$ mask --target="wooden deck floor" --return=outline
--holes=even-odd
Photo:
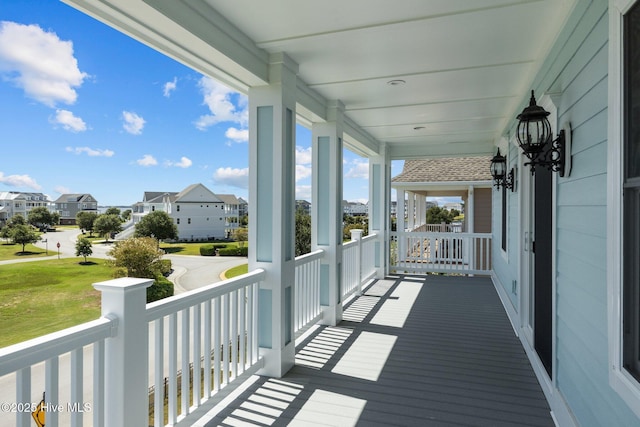
[[[523,350],[513,331],[490,280],[478,277],[408,276],[378,281],[345,309],[343,322],[335,327],[321,327],[298,345],[296,366],[282,379],[259,378],[227,407],[207,422],[205,426],[267,425],[332,426],[553,426],[550,410]]]

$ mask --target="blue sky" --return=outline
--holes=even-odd
[[[247,98],[58,1],[46,0],[2,0],[0,17],[0,191],[42,192],[54,200],[64,193],[91,193],[101,205],[129,205],[141,200],[144,191],[179,191],[194,183],[203,183],[215,193],[248,197],[248,136]],[[367,160],[344,150],[344,199],[365,202],[368,197]],[[311,182],[310,130],[297,126],[297,197],[310,200]],[[401,171],[394,165],[394,173]]]

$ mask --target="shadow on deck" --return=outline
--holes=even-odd
[[[490,279],[481,277],[403,276],[376,281],[361,297],[354,300],[345,310],[344,319],[337,327],[319,327],[297,346],[296,366],[282,379],[255,377],[253,383],[205,425],[210,426],[260,425],[407,426],[469,425],[476,426],[554,426],[550,410],[523,349],[510,324]]]

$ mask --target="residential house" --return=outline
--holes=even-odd
[[[426,223],[426,212],[430,207],[427,197],[460,197],[464,203],[446,204],[442,207],[448,210],[456,209],[462,213],[463,205],[469,207],[465,213],[465,223],[463,229],[469,232],[491,233],[492,205],[492,178],[490,172],[490,156],[476,156],[474,157],[454,157],[406,160],[401,173],[392,178],[391,186],[396,190],[398,200],[405,205],[406,223],[402,223],[406,229],[411,230],[421,229]]]
[[[24,192],[9,191],[7,192],[0,192],[0,226],[17,214],[21,215],[26,219],[30,210],[36,207],[43,207],[50,208],[50,202],[47,196],[42,193]]]
[[[343,212],[345,215],[356,216],[366,216],[368,213],[368,204],[359,202],[350,202],[343,199]]]
[[[76,225],[76,215],[80,212],[89,212],[98,213],[98,202],[91,194],[85,193],[79,194],[63,194],[54,202],[56,211],[60,214],[60,225]]]
[[[239,217],[241,218],[247,216],[249,211],[248,210],[248,202],[242,198],[240,196],[238,199],[239,204],[238,205],[238,209]]]
[[[216,196],[223,201],[224,205],[225,215],[225,236],[230,239],[235,229],[239,228],[240,214],[239,210],[240,206],[240,201],[235,195],[231,194],[217,194]]]
[[[234,211],[233,204],[227,207],[222,199],[201,184],[192,184],[180,192],[145,192],[142,201],[132,205],[132,215],[133,225],[138,222],[146,215],[155,211],[162,211],[167,213],[174,221],[178,229],[178,239],[184,241],[192,241],[216,239],[222,239],[228,237],[227,214]]]
[[[311,213],[311,203],[305,200],[296,200],[296,211],[300,210],[304,213],[310,215]]]
[[[205,377],[205,397],[193,386],[193,410],[189,407],[188,384],[183,382],[182,408],[178,408],[176,372],[169,372],[168,424],[191,424],[215,399],[220,377],[242,380],[252,373],[262,374],[255,393],[287,387],[291,408],[265,411],[262,424],[341,417],[342,425],[371,423],[530,424],[569,426],[640,426],[640,272],[638,116],[640,77],[640,0],[509,0],[381,2],[372,7],[370,1],[281,2],[154,0],[64,0],[71,5],[249,96],[249,273],[245,277],[144,308],[144,283],[128,280],[96,285],[106,296],[135,294],[139,307],[110,310],[116,298],[105,298],[104,316],[84,329],[94,334],[77,346],[96,342],[96,394],[104,398],[104,425],[147,425],[150,380],[161,390],[165,379],[162,368],[149,375],[148,354],[176,368],[177,318],[182,319],[182,353],[190,356],[196,377],[213,362],[208,344],[201,352],[201,326],[206,327],[205,342],[224,325],[224,350],[252,355],[236,370],[237,357],[223,358],[226,366]],[[489,274],[489,278],[452,276],[445,284],[439,276],[405,277],[391,255],[397,233],[389,230],[391,160],[494,155],[499,147],[506,156],[507,171],[515,170],[510,185],[493,190],[492,225],[488,238],[492,263],[461,274]],[[295,337],[302,318],[337,326],[343,317],[351,266],[361,266],[358,260],[371,263],[358,271],[373,271],[380,285],[356,301],[377,304],[380,294],[394,297],[373,312],[335,327],[318,327],[338,351],[312,369],[299,366],[306,354],[296,360]],[[369,237],[351,244],[341,242],[343,147],[369,158]],[[295,122],[311,128],[313,159],[312,255],[302,260],[294,258],[295,170]],[[16,395],[27,395],[31,364],[46,360],[48,366],[58,367],[58,355],[48,346],[35,354],[32,342],[1,358],[1,374],[17,371]],[[245,398],[226,402],[228,421],[214,419],[213,424],[243,422],[256,406]],[[536,150],[539,135],[553,164],[533,166],[522,149]],[[241,301],[223,321],[211,320],[212,304],[218,317],[220,302]],[[490,322],[490,313],[504,309],[510,323]],[[448,305],[433,306],[422,296],[445,295]],[[151,322],[157,338],[169,335],[168,343],[148,340]],[[163,421],[164,400],[158,399],[155,420]],[[317,263],[300,276],[296,273],[306,261]],[[463,263],[442,263],[458,275]],[[412,392],[406,385],[430,385],[420,393]],[[190,368],[189,358],[183,358],[182,379]],[[59,378],[49,369],[49,389]],[[369,318],[376,328],[361,333]],[[317,299],[320,309],[304,316]],[[364,257],[348,258],[360,246]],[[412,322],[418,315],[429,315],[429,321]],[[462,243],[481,239],[471,232]],[[489,298],[499,298],[500,304],[488,306]],[[81,367],[75,346],[72,355]],[[376,358],[366,357],[373,346]],[[514,378],[517,386],[503,387]]]

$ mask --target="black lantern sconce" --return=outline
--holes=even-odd
[[[541,166],[558,173],[562,177],[570,173],[571,163],[570,147],[571,139],[571,128],[568,124],[560,131],[556,139],[552,140],[551,126],[547,118],[550,113],[536,103],[533,89],[532,91],[529,105],[516,117],[519,121],[517,128],[517,142],[529,160],[525,165],[530,165],[532,176],[535,172],[536,166]]]
[[[494,182],[494,186],[499,189],[501,187],[509,189],[513,192],[515,188],[515,180],[514,175],[515,175],[513,167],[507,174],[506,169],[506,157],[501,155],[498,147],[496,155],[492,158],[490,168],[491,173]]]

